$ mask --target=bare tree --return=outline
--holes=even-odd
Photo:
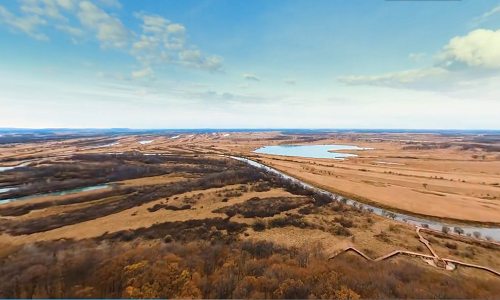
[[[462,228],[458,227],[454,227],[454,232],[460,235],[464,234],[464,230]]]

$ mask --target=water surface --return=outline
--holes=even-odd
[[[31,162],[30,160],[29,162],[25,162],[15,166],[8,166],[4,167],[0,166],[0,172],[2,172],[12,170],[17,168],[24,167],[30,164]]]
[[[111,184],[107,184],[103,185],[98,185],[80,188],[62,191],[50,193],[41,194],[37,194],[26,196],[15,198],[0,200],[0,204],[8,203],[10,202],[21,201],[30,199],[34,198],[50,196],[58,196],[76,193],[81,192],[96,190],[108,188],[114,186]]]
[[[4,193],[9,191],[17,189],[19,187],[0,187],[0,193]]]
[[[357,146],[351,145],[279,145],[277,146],[265,146],[260,148],[253,151],[255,153],[276,155],[287,156],[293,156],[309,158],[320,158],[339,159],[343,159],[349,157],[358,156],[355,154],[347,153],[331,152],[328,151],[335,150],[369,150],[374,148],[362,148]]]

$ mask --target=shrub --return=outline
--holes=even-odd
[[[330,230],[331,233],[335,235],[344,236],[350,236],[351,234],[351,232],[346,228],[339,224],[334,224]]]
[[[353,227],[353,221],[345,218],[343,216],[339,218],[337,217],[334,218],[334,221],[338,223],[343,227],[345,228],[349,228]]]
[[[374,237],[381,241],[386,242],[384,243],[389,243],[392,241],[389,239],[389,235],[384,231],[382,231],[378,234],[374,235]]]
[[[170,235],[166,235],[164,238],[164,242],[167,243],[173,242],[172,241],[172,236]]]
[[[453,249],[454,250],[458,248],[458,247],[457,243],[453,242],[447,242],[445,243],[445,247],[446,247],[450,249]]]
[[[392,224],[390,224],[388,228],[389,230],[390,231],[395,233],[399,233],[400,231],[401,226]]]
[[[254,224],[252,226],[253,230],[256,231],[263,231],[265,230],[267,226],[265,221],[259,218],[260,219],[255,220]]]

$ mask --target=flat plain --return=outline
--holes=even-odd
[[[104,136],[32,143],[7,144],[0,146],[1,167],[27,165],[0,173],[0,186],[17,188],[0,194],[1,199],[29,197],[0,205],[0,240],[4,265],[10,259],[15,259],[27,245],[45,245],[58,242],[132,244],[136,247],[163,245],[166,241],[184,245],[197,240],[212,243],[255,242],[271,242],[282,247],[314,251],[320,248],[324,260],[350,247],[356,248],[374,259],[397,249],[432,256],[431,251],[421,241],[414,226],[370,213],[361,207],[352,207],[337,199],[330,199],[302,188],[277,176],[224,156],[245,157],[262,163],[310,184],[346,197],[387,209],[436,219],[483,225],[500,225],[500,140],[498,136],[481,135],[389,133],[303,133],[302,132],[237,132],[123,135]],[[469,237],[446,233],[427,231],[422,234],[441,258],[447,258],[500,270],[500,247],[482,237]],[[344,160],[324,159],[258,154],[252,151],[266,145],[326,145],[354,145],[371,149],[345,152],[359,155]],[[401,264],[409,263],[444,276],[454,276],[460,280],[489,280],[497,283],[500,277],[486,271],[454,264],[454,271],[446,271],[422,259],[397,257],[391,261]],[[44,194],[102,185],[110,185],[103,189],[75,192],[62,195]],[[371,296],[350,286],[355,295]],[[356,260],[355,264],[372,264]],[[98,298],[104,294],[89,294]],[[38,295],[51,296],[40,291]]]

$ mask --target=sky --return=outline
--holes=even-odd
[[[0,127],[49,128],[296,128],[500,129],[500,0],[427,1],[337,0],[238,0],[175,0],[0,0]]]

